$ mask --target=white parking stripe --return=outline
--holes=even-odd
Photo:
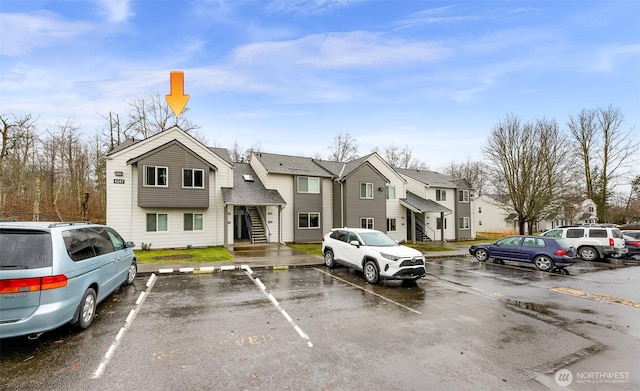
[[[152,274],[146,285],[147,289],[146,293],[143,291],[136,302],[136,308],[131,310],[125,321],[125,325],[120,330],[117,335],[92,377],[93,378],[100,378],[104,373],[108,364],[113,356],[125,332],[131,325],[133,320],[140,309],[146,297],[148,292],[150,292],[154,285],[156,280],[156,275]]]
[[[274,305],[283,316],[293,327],[300,336],[303,339],[307,340],[307,347],[314,347],[310,340],[309,336],[303,331],[280,305],[276,299],[272,294],[268,292],[265,286],[258,278],[254,278],[249,271],[246,271],[247,276],[257,285],[262,292]]]
[[[348,281],[334,275],[318,268],[314,268],[314,270],[321,272],[333,278],[352,286],[364,291],[368,293],[376,296],[382,299],[398,306],[407,310],[421,315],[422,313],[416,310],[399,303],[374,292],[364,289],[361,287]]]

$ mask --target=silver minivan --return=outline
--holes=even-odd
[[[127,242],[114,230],[107,226],[82,222],[63,223],[47,222],[0,222],[0,339],[23,335],[38,336],[43,332],[71,323],[83,329],[89,327],[94,318],[97,305],[121,285],[133,283],[137,273],[137,265],[132,242]]]

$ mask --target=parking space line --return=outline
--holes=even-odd
[[[428,263],[433,265],[437,265],[443,268],[453,269],[456,270],[491,277],[497,277],[497,276],[479,271],[461,268],[457,268],[454,266],[443,265],[443,264],[437,262],[429,261]],[[538,269],[528,268],[509,265],[504,265],[489,263],[485,263],[486,266],[507,269],[521,270],[526,271],[539,271]],[[593,282],[594,280],[587,278],[569,275],[559,274],[546,272],[548,273],[546,275],[554,277],[562,277],[569,278],[586,281]]]
[[[136,307],[131,310],[125,321],[125,325],[120,329],[113,342],[94,373],[92,377],[94,379],[99,378],[103,375],[121,340],[125,333],[131,325],[134,319],[155,283],[156,279],[156,275],[152,274],[146,284],[147,290],[142,292],[135,303]]]
[[[564,287],[556,287],[554,288],[550,288],[550,291],[574,296],[588,299],[606,303],[615,303],[630,306],[636,308],[640,308],[640,302],[637,302],[625,299],[607,295],[591,293],[586,291]]]
[[[316,268],[312,268],[315,270],[325,274],[331,277],[347,284],[374,295],[384,300],[401,307],[407,310],[417,314],[422,315],[422,313],[416,310],[406,306],[393,300],[387,298],[379,294],[365,289],[359,286],[341,278],[334,275],[323,270]]]
[[[267,290],[266,286],[261,282],[259,278],[254,278],[252,275],[253,273],[248,266],[243,267],[247,275],[267,298],[269,299],[276,308],[296,331],[300,337],[307,341],[307,347],[314,347],[309,337],[295,322],[288,314],[280,305],[276,298],[269,292]]]

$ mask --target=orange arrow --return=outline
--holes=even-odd
[[[171,71],[170,74],[170,95],[165,96],[168,104],[176,116],[179,116],[184,109],[189,99],[189,95],[184,95],[184,72],[178,71]]]

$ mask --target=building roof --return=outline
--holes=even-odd
[[[417,213],[453,213],[450,209],[430,199],[425,199],[420,197],[416,195],[411,192],[407,191],[406,198],[400,199],[400,203],[404,206],[413,211]]]
[[[313,158],[294,156],[259,152],[252,154],[270,174],[305,175],[319,177],[332,177],[333,175],[323,167],[315,163]]]
[[[234,182],[233,188],[223,187],[222,189],[223,200],[226,205],[245,205],[250,206],[273,205],[286,205],[286,202],[277,190],[266,189],[253,170],[248,163],[236,163],[233,168]],[[247,174],[252,180],[248,180]]]
[[[433,171],[426,170],[410,169],[406,169],[396,168],[396,171],[401,174],[423,183],[431,187],[457,188],[456,184],[452,182],[451,178]]]

